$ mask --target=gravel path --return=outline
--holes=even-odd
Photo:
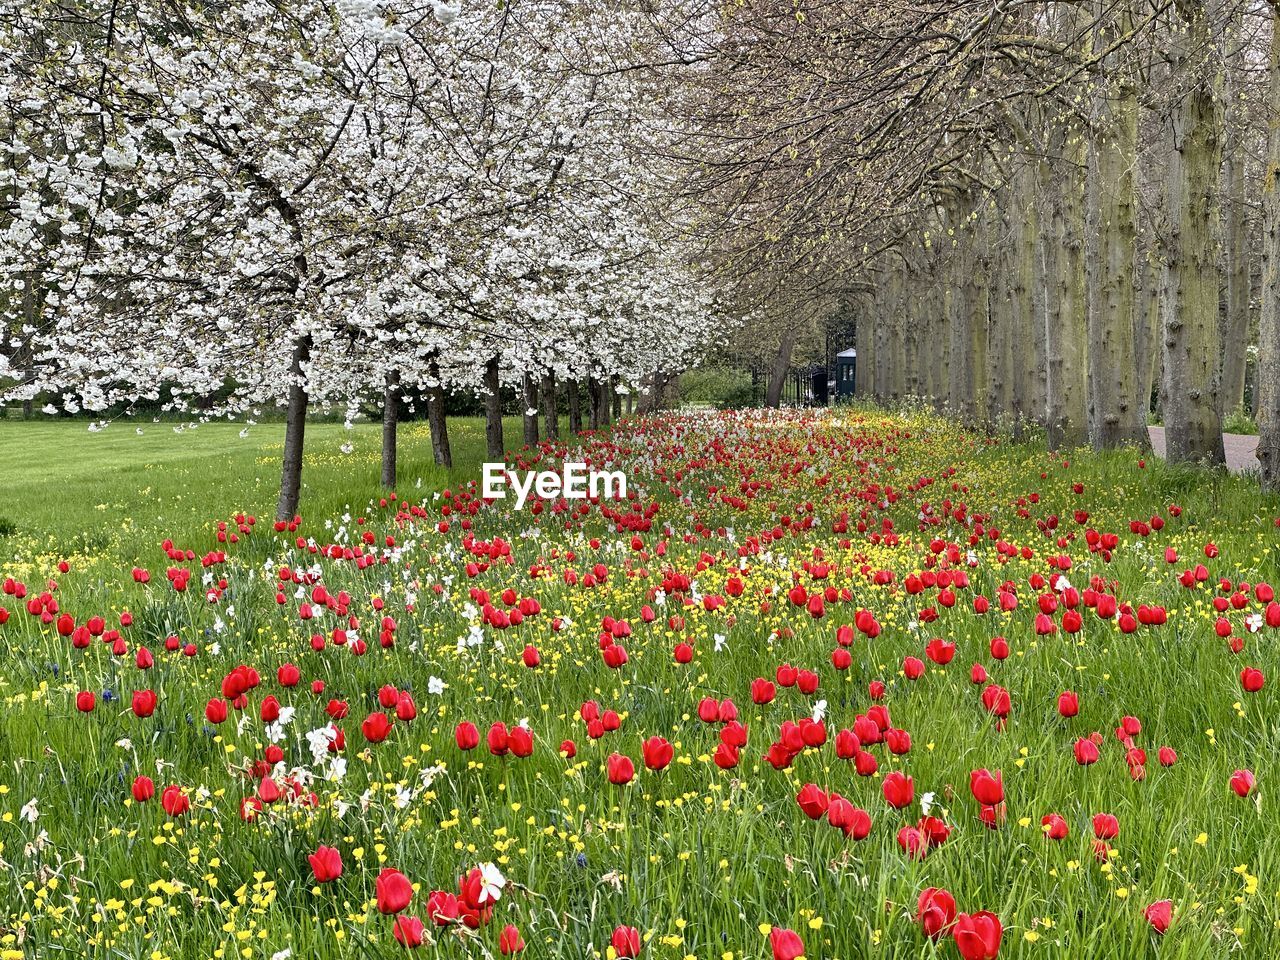
[[[1258,436],[1224,433],[1224,445],[1227,466],[1232,472],[1239,473],[1258,469],[1259,465],[1255,455],[1258,440]],[[1163,458],[1165,451],[1165,432],[1163,426],[1149,426],[1149,431],[1154,452]]]

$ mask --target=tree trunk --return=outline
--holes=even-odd
[[[1140,389],[1134,338],[1134,285],[1136,217],[1134,170],[1137,160],[1138,108],[1136,88],[1128,77],[1122,76],[1108,64],[1110,85],[1099,98],[1090,151],[1091,196],[1096,199],[1096,227],[1090,231],[1094,282],[1091,286],[1088,319],[1088,359],[1091,408],[1090,433],[1094,449],[1111,449],[1130,443],[1148,446],[1144,407],[1139,402]],[[1128,16],[1122,13],[1118,22],[1104,30],[1104,41],[1110,41],[1112,33],[1127,33],[1131,28]]]
[[[1221,330],[1221,378],[1220,399],[1222,415],[1233,412],[1244,405],[1246,358],[1249,340],[1250,302],[1250,273],[1245,191],[1245,147],[1242,141],[1244,133],[1238,96],[1229,99],[1232,115],[1230,127],[1233,133],[1225,150],[1224,177],[1226,194],[1225,215],[1226,265],[1226,307]]]
[[[854,321],[855,362],[853,396],[857,399],[865,399],[869,396],[871,375],[869,363],[872,351],[867,342],[868,337],[866,332],[869,326],[868,313],[864,309]]]
[[[1178,6],[1187,29],[1171,33],[1169,54],[1176,74],[1188,89],[1165,122],[1171,142],[1166,179],[1165,205],[1168,217],[1162,276],[1163,377],[1162,394],[1167,459],[1172,462],[1205,460],[1222,464],[1224,456],[1218,388],[1219,325],[1218,210],[1217,194],[1221,159],[1221,111],[1216,88],[1217,78],[1204,72],[1215,68],[1191,63],[1209,44],[1209,23],[1203,6],[1190,0]]]
[[[985,215],[972,216],[976,200],[969,191],[962,191],[956,199],[949,222],[959,224],[955,232],[952,272],[953,277],[950,316],[950,405],[952,413],[968,426],[976,426],[986,413],[986,344],[989,307]]]
[[[1135,355],[1139,381],[1138,391],[1139,411],[1145,429],[1147,418],[1151,411],[1153,387],[1160,381],[1157,373],[1160,357],[1159,305],[1160,301],[1160,269],[1152,252],[1147,250],[1141,270],[1141,299],[1135,309]]]
[[[1047,193],[1052,192],[1051,229],[1055,273],[1050,277],[1049,310],[1045,332],[1046,360],[1046,427],[1050,450],[1081,446],[1087,438],[1087,314],[1084,242],[1085,138],[1078,122],[1072,120],[1064,124],[1058,137],[1062,159],[1057,168],[1046,164],[1053,182],[1045,184]]]
[[[780,407],[782,393],[794,348],[797,340],[797,329],[794,323],[788,323],[783,333],[773,362],[767,387],[765,405],[770,408],[776,409]]]
[[[1011,421],[1014,409],[1014,362],[1015,350],[1013,340],[1016,328],[1013,316],[1013,277],[1016,252],[1010,243],[999,243],[990,249],[989,320],[987,327],[988,383],[989,389],[985,414],[987,423],[993,426]],[[1002,191],[999,209],[994,215],[1000,228],[1000,237],[1008,237],[1013,224],[1010,208],[1010,192],[1008,186]]]
[[[1031,297],[1033,336],[1038,345],[1036,354],[1037,364],[1031,384],[1030,416],[1033,422],[1046,427],[1048,421],[1048,374],[1047,331],[1050,323],[1057,323],[1058,305],[1052,289],[1057,269],[1057,252],[1053,246],[1053,218],[1050,204],[1046,216],[1046,204],[1050,203],[1051,171],[1048,161],[1041,159],[1036,166],[1035,206],[1036,210],[1033,237],[1037,247],[1033,267],[1035,271]],[[1031,229],[1030,218],[1027,229]]]
[[[556,380],[554,372],[549,372],[542,378],[541,391],[541,402],[544,413],[545,435],[549,441],[559,441],[558,409],[556,393]]]
[[[437,362],[433,361],[429,365],[428,371],[430,382],[427,392],[427,410],[434,464],[448,468],[452,467],[451,447],[448,432],[445,405],[446,397]]]
[[[904,394],[909,397],[918,398],[926,395],[920,346],[923,329],[927,327],[925,298],[927,293],[927,286],[920,272],[909,263],[904,302]]]
[[[609,378],[609,391],[611,400],[612,416],[612,420],[616,421],[621,419],[622,413],[622,395],[618,391],[619,380],[616,375]]]
[[[580,383],[577,379],[568,381],[566,385],[568,394],[569,412],[569,430],[573,434],[581,433],[583,428],[580,393],[581,389]]]
[[[589,428],[594,431],[600,429],[602,424],[601,405],[601,391],[598,381],[592,376],[587,379],[587,393],[589,404]]]
[[[889,321],[886,332],[890,341],[886,351],[888,366],[886,379],[891,400],[899,404],[906,395],[906,352],[905,348],[906,328],[906,265],[900,257],[895,257],[890,274]]]
[[[965,288],[966,307],[968,312],[968,339],[967,353],[971,367],[966,373],[966,422],[975,427],[987,423],[989,384],[988,345],[990,318],[990,258],[988,213],[980,208],[974,224],[972,241],[974,245],[972,268],[968,276]]]
[[[289,373],[290,377],[280,492],[276,513],[276,520],[289,520],[298,514],[303,461],[304,443],[308,397],[304,380],[304,369],[310,360],[312,341],[309,334],[299,337],[294,344]]]
[[[484,376],[487,455],[491,462],[502,462],[505,458],[505,446],[503,434],[502,404],[501,400],[499,358],[495,356],[487,362]]]
[[[610,374],[598,382],[600,413],[600,427],[608,427],[612,422],[612,400],[613,392],[612,388],[613,378]]]
[[[523,440],[526,445],[532,446],[538,444],[539,440],[537,379],[530,373],[526,372],[523,376],[522,383],[522,412]]]
[[[1262,213],[1263,225],[1261,311],[1259,355],[1255,370],[1255,390],[1260,438],[1257,450],[1263,489],[1280,493],[1280,6],[1273,2],[1272,35],[1269,65],[1269,83],[1266,115],[1271,118],[1268,128],[1266,162],[1262,191]]]
[[[399,414],[399,392],[400,376],[399,371],[391,371],[385,375],[382,441],[381,468],[381,485],[387,489],[395,489],[397,474],[397,438]]]
[[[1023,425],[1041,418],[1036,406],[1037,352],[1041,351],[1043,341],[1036,324],[1035,288],[1037,283],[1036,252],[1038,237],[1038,214],[1035,195],[1034,168],[1028,160],[1022,164],[1015,175],[1010,191],[1009,230],[1009,325],[1014,346],[1010,403],[1014,421],[1015,436],[1021,437]]]

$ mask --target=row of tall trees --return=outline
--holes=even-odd
[[[706,50],[709,68],[679,91],[697,125],[688,189],[718,215],[704,221],[719,236],[718,259],[738,275],[787,277],[787,294],[768,299],[777,306],[798,299],[827,315],[849,309],[857,315],[860,392],[885,400],[922,396],[973,424],[1043,424],[1052,446],[1147,444],[1146,419],[1155,397],[1172,459],[1222,461],[1221,420],[1245,401],[1246,358],[1257,349],[1252,395],[1262,434],[1258,454],[1265,483],[1280,486],[1279,228],[1275,201],[1280,100],[1274,5],[1264,0],[1095,0],[1002,4],[966,2],[845,4],[829,0],[744,0],[681,48],[690,56]],[[775,369],[784,371],[811,318],[774,327]]]
[[[488,395],[490,455],[504,451],[499,388],[516,388],[527,408],[525,439],[538,439],[536,408],[557,396],[556,383],[581,384],[597,424],[620,390],[644,390],[701,348],[718,320],[715,291],[661,184],[672,176],[651,144],[654,71],[614,69],[613,53],[651,38],[646,15],[568,0],[519,0],[491,5],[244,0],[218,4],[104,0],[0,0],[0,87],[3,91],[0,250],[6,280],[0,374],[8,401],[47,398],[57,410],[97,412],[146,401],[211,416],[253,416],[276,404],[288,411],[279,514],[297,511],[307,410],[321,406],[354,411],[370,397],[384,402],[384,481],[394,483],[397,412],[425,396],[437,461],[450,462],[444,403],[447,390]]]

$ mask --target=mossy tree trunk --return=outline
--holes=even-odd
[[[1213,64],[1196,62],[1200,52],[1209,48],[1210,30],[1205,6],[1193,0],[1179,0],[1176,7],[1183,22],[1170,36],[1169,53],[1175,77],[1181,80],[1186,92],[1172,108],[1164,123],[1170,140],[1165,197],[1168,225],[1164,246],[1161,297],[1163,377],[1161,396],[1166,440],[1166,458],[1172,462],[1195,461],[1224,462],[1219,396],[1219,336],[1218,191],[1222,146],[1222,116]]]

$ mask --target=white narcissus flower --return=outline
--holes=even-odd
[[[506,879],[496,865],[490,861],[479,865],[481,873],[481,889],[479,900],[481,904],[499,900],[502,890],[506,883]]]

